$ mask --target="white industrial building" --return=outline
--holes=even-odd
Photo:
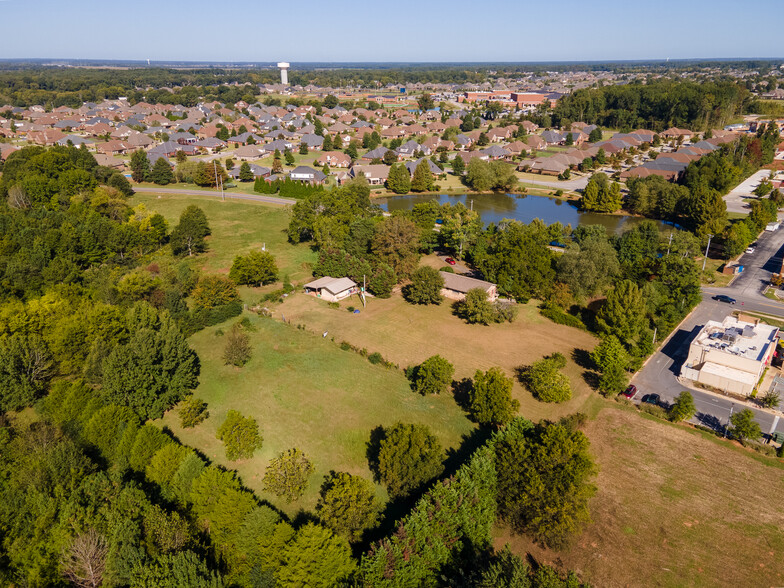
[[[728,392],[747,396],[752,393],[770,362],[777,345],[779,329],[770,325],[762,324],[756,319],[751,322],[747,322],[739,317],[729,316],[722,322],[709,320],[690,344],[688,356],[681,370],[681,376],[707,386]]]

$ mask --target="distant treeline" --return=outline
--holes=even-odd
[[[552,114],[552,123],[558,127],[566,122],[581,121],[609,128],[630,129],[643,128],[660,131],[673,126],[699,130],[722,127],[743,113],[750,101],[750,95],[744,86],[732,81],[699,82],[662,80],[646,83],[636,83],[577,90],[559,100]]]

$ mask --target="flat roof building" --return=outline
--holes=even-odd
[[[772,356],[777,344],[779,328],[759,323],[756,319],[752,322],[747,322],[740,317],[728,316],[722,322],[708,321],[690,344],[688,356],[681,370],[681,376],[699,383],[724,391],[748,396],[753,392]]]

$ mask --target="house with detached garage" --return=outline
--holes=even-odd
[[[347,277],[341,278],[333,278],[329,276],[325,276],[304,285],[305,292],[316,297],[321,298],[330,302],[336,302],[346,298],[359,291],[357,284]]]
[[[447,298],[455,300],[463,300],[469,290],[479,288],[485,291],[490,301],[495,301],[498,297],[497,288],[496,284],[489,282],[469,277],[464,275],[440,271],[439,273],[444,280],[444,286],[441,291],[441,295]]]

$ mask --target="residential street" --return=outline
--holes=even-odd
[[[686,388],[677,380],[681,365],[687,355],[690,342],[707,320],[721,321],[733,310],[744,310],[763,313],[784,318],[784,303],[778,303],[763,296],[762,291],[771,272],[780,270],[784,245],[784,231],[780,230],[772,233],[765,232],[760,238],[754,254],[744,254],[739,262],[746,268],[728,288],[703,288],[703,301],[680,326],[631,381],[640,389],[634,401],[640,401],[643,395],[657,392],[663,401],[671,403],[678,394]],[[784,433],[784,421],[777,421],[774,414],[717,394],[691,388],[698,414],[691,421],[720,430],[727,424],[731,408],[735,411],[748,407],[752,409],[764,433],[769,433],[774,423],[778,432]],[[735,306],[711,299],[717,294],[725,294],[737,300]]]
[[[217,198],[221,198],[221,191],[196,190],[192,190],[172,188],[144,187],[133,186],[136,192],[145,193],[170,194],[181,195],[211,196]],[[271,196],[248,194],[233,192],[224,192],[225,198],[237,200],[245,200],[275,204],[290,206],[296,202],[290,199]]]
[[[742,200],[745,198],[755,198],[752,192],[759,184],[761,180],[770,174],[770,170],[760,170],[753,174],[748,178],[733,189],[724,197],[727,207],[727,211],[737,213],[748,214],[750,209],[748,204]]]

